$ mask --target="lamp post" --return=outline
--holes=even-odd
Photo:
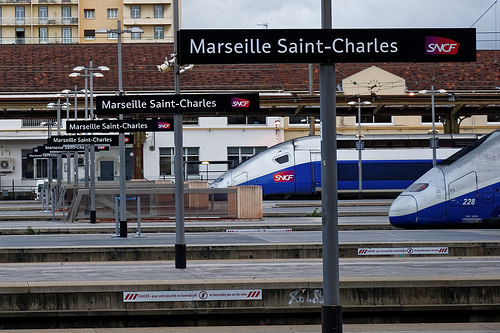
[[[438,146],[438,142],[436,137],[437,129],[436,131],[435,120],[435,94],[438,93],[446,93],[447,91],[443,89],[436,90],[434,89],[434,85],[432,85],[430,90],[420,90],[419,93],[430,93],[431,95],[431,107],[432,127],[432,131],[431,129],[432,136],[430,144],[433,154],[433,167],[437,165],[436,158],[436,149]]]
[[[67,112],[67,122],[69,119],[69,112],[70,108],[69,107],[70,103],[69,102],[69,98],[70,94],[74,94],[74,120],[77,120],[77,101],[78,95],[77,86],[76,84],[73,91],[72,91],[68,89],[63,90],[62,93],[64,94],[66,98]],[[74,195],[76,195],[76,191],[78,187],[78,153],[76,150],[73,155],[75,155],[73,157],[74,161],[73,162],[75,170],[74,171],[74,182],[75,188]],[[67,167],[68,177],[68,184],[70,180],[70,174],[71,170],[69,160],[70,162],[70,153],[68,153],[67,158],[68,163],[67,161],[68,169]]]
[[[357,101],[351,101],[347,104],[352,105],[357,104],[358,108],[358,132],[357,136],[358,140],[356,149],[358,150],[358,196],[361,200],[362,196],[362,151],[364,148],[363,142],[362,140],[363,136],[361,132],[361,104],[368,105],[372,103],[368,101],[365,101],[361,102],[360,98],[358,95]]]
[[[126,187],[125,180],[126,182],[125,149],[125,137],[124,133],[119,133],[119,165],[120,173],[119,171],[120,183],[120,203],[119,207],[120,211],[120,237],[127,237],[126,205]],[[122,68],[122,46],[121,39],[123,33],[142,33],[144,30],[134,27],[126,30],[121,29],[121,21],[117,20],[117,29],[102,28],[95,31],[95,33],[117,34],[117,43],[118,51],[117,49],[118,77],[118,95],[121,96],[125,93],[123,91]],[[119,114],[119,119],[123,121],[123,114]]]
[[[72,70],[79,72],[84,71],[84,74],[74,72],[70,74],[70,77],[85,77],[85,116],[88,120],[89,116],[87,98],[87,81],[89,78],[90,84],[90,119],[94,119],[93,102],[93,77],[103,77],[104,75],[99,72],[94,73],[94,71],[107,71],[110,69],[106,66],[102,66],[94,67],[91,60],[88,67],[82,66],[77,66]],[[88,183],[88,179],[90,175],[90,223],[96,223],[95,193],[95,152],[94,145],[90,144],[85,149],[85,161],[87,165],[88,155],[90,152],[90,164],[88,169],[86,166],[86,188],[89,188]]]

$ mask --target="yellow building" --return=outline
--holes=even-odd
[[[65,44],[80,43],[111,43],[116,42],[117,38],[116,34],[95,34],[96,30],[104,28],[116,29],[118,20],[122,23],[122,30],[137,27],[141,29],[143,33],[122,34],[123,43],[146,42],[162,43],[173,42],[173,7],[172,0],[27,0],[0,0],[0,40],[2,44],[38,44],[61,43]]]

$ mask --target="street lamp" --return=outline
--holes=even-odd
[[[102,66],[94,67],[91,60],[88,67],[80,66],[73,68],[74,72],[69,75],[71,77],[85,77],[85,117],[87,120],[89,116],[88,107],[88,97],[87,82],[90,78],[90,118],[94,119],[93,102],[93,77],[104,77],[102,73],[93,71],[107,71],[110,69],[106,66]],[[85,188],[89,188],[89,175],[90,177],[90,223],[96,223],[95,193],[95,152],[94,145],[88,145],[85,149]],[[90,165],[87,164],[89,154],[90,150]],[[84,71],[84,74],[79,72]]]
[[[120,177],[120,237],[127,237],[126,205],[126,186],[125,182],[126,178],[125,153],[125,137],[124,133],[119,133],[119,155]],[[117,20],[117,29],[102,28],[95,31],[95,33],[108,33],[116,34],[117,38],[117,43],[118,49],[117,53],[118,59],[118,95],[123,96],[122,64],[122,47],[121,38],[123,33],[143,33],[142,29],[135,27],[126,30],[121,29],[121,21]],[[119,119],[123,121],[123,114],[119,114]]]
[[[438,146],[438,141],[436,137],[436,133],[439,132],[436,130],[435,121],[435,103],[434,99],[435,93],[446,93],[447,91],[443,89],[435,90],[433,85],[432,85],[430,90],[420,90],[419,93],[430,93],[431,95],[431,111],[432,123],[432,127],[431,134],[432,132],[432,137],[430,141],[430,145],[432,149],[433,153],[433,167],[436,166],[436,149]]]
[[[352,101],[348,102],[349,105],[353,105],[357,104],[358,108],[358,132],[357,136],[358,140],[357,144],[358,156],[358,195],[361,200],[362,197],[362,151],[364,147],[362,140],[363,136],[361,133],[361,105],[368,105],[372,103],[368,101],[365,101],[361,102],[360,98],[358,95],[357,101]]]

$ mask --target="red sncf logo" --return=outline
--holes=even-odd
[[[290,170],[291,171],[285,171],[274,174],[273,177],[275,182],[290,182],[294,180],[294,172]]]
[[[236,108],[249,108],[250,104],[250,101],[246,99],[242,98],[234,97],[232,98],[231,99],[231,107]]]
[[[446,38],[442,37],[430,36],[425,36],[425,53],[431,55],[456,55],[459,47],[459,43],[453,40]]]
[[[170,129],[171,124],[167,122],[159,122],[157,123],[158,129]]]

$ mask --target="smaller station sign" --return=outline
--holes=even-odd
[[[110,120],[66,121],[66,133],[82,133],[86,132],[95,133],[118,133],[141,132],[168,131],[173,131],[174,127],[173,123],[173,119],[151,120],[118,120],[114,119]]]
[[[131,114],[135,113],[144,114],[192,114],[201,115],[205,114],[209,115],[221,113],[233,113],[244,114],[258,111],[260,106],[258,93],[243,93],[239,94],[190,94],[168,95],[138,95],[116,96],[96,96],[96,114],[101,115],[106,115]]]

